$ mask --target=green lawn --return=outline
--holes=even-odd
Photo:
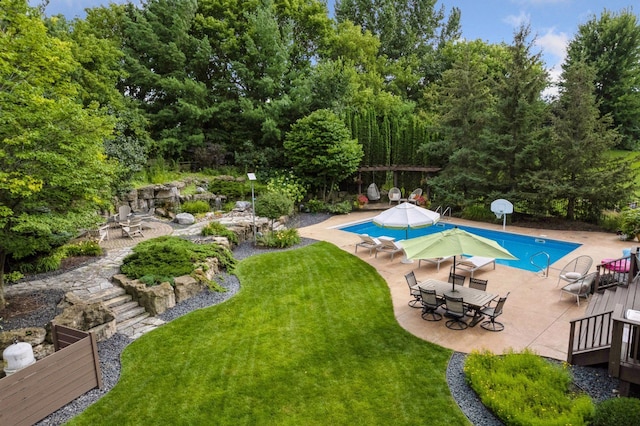
[[[445,378],[445,370],[451,351],[416,338],[400,327],[394,319],[388,286],[370,265],[328,243],[317,243],[301,249],[251,257],[239,263],[237,273],[242,285],[241,291],[229,301],[182,317],[142,337],[128,347],[123,354],[122,378],[114,389],[70,424],[138,425],[167,424],[214,425],[391,425],[469,425],[450,395]]]

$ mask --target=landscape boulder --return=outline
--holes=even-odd
[[[195,223],[195,218],[192,214],[188,213],[181,213],[177,214],[174,220],[177,223],[181,225],[191,225]]]
[[[114,313],[103,302],[87,303],[80,302],[66,307],[62,313],[54,318],[53,323],[83,331],[93,331],[98,342],[108,339],[116,333],[116,318]]]
[[[190,276],[181,276],[174,279],[175,285],[175,300],[177,304],[192,297],[204,290],[204,285],[199,282],[194,278]]]

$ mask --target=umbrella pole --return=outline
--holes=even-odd
[[[411,259],[409,259],[405,252],[405,254],[402,260],[401,259],[401,263],[406,264],[410,264],[415,262]],[[405,228],[405,241],[408,240],[408,231],[409,227]]]
[[[456,261],[456,257],[454,254],[453,265],[453,273],[454,277],[450,278],[452,279],[452,292],[455,292],[455,283]]]

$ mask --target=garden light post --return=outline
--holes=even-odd
[[[255,205],[254,186],[254,182],[256,179],[256,177],[254,173],[248,173],[247,176],[251,183],[251,191],[252,207],[252,211],[253,233],[253,241],[254,247],[257,243],[256,238],[256,233],[255,212]]]

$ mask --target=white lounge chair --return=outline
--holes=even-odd
[[[373,250],[375,250],[381,244],[379,240],[366,234],[360,234],[361,241],[355,245],[355,250],[356,254],[359,247],[365,248],[369,250],[369,255],[371,255]]]
[[[440,265],[440,264],[449,260],[453,258],[453,256],[447,256],[449,257],[444,257],[419,259],[419,262],[418,267],[422,266],[421,265],[421,262],[424,261],[428,263],[435,264],[437,265],[437,271],[439,271]]]
[[[393,260],[395,254],[403,251],[403,248],[396,242],[390,239],[387,239],[380,236],[379,240],[381,244],[376,248],[376,253],[375,257],[377,257],[378,252],[383,252],[391,254],[391,260]]]
[[[478,256],[474,256],[469,258],[464,258],[456,263],[456,269],[458,269],[470,272],[470,277],[473,277],[474,272],[481,268],[490,264],[493,264],[493,269],[495,269],[495,258],[482,257]]]
[[[561,281],[566,281],[571,283],[587,275],[587,274],[593,263],[593,259],[589,256],[585,255],[581,255],[571,260],[568,264],[564,266],[559,275],[558,283],[555,285],[558,286]]]
[[[417,188],[410,194],[407,200],[410,203],[417,204],[418,200],[418,198],[422,195],[422,191],[423,192],[421,188]]]

